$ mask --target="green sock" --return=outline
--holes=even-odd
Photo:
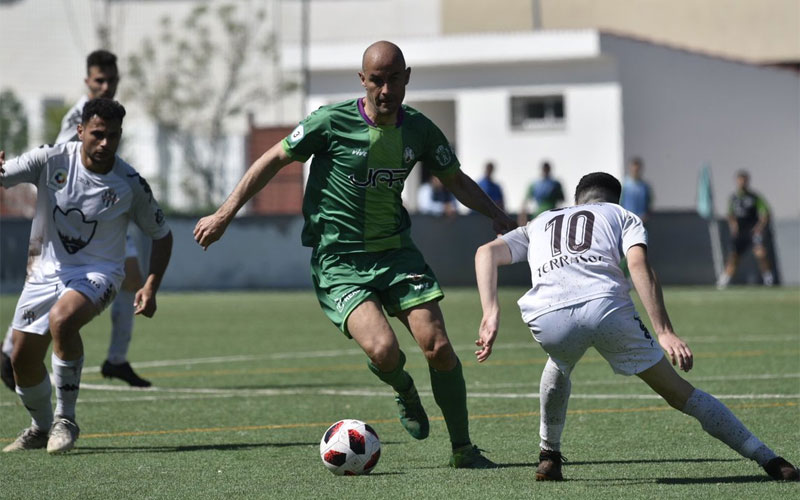
[[[392,387],[397,392],[404,392],[410,389],[413,385],[413,381],[411,377],[404,369],[406,358],[403,352],[399,351],[399,361],[397,367],[390,372],[383,372],[369,360],[368,365],[369,369],[381,380]]]
[[[466,401],[466,389],[460,359],[451,371],[440,371],[430,368],[431,386],[435,401],[441,410],[446,423],[453,449],[470,444],[469,432],[468,413]]]

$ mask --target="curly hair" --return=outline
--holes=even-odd
[[[93,115],[108,121],[117,120],[122,121],[126,113],[125,109],[121,104],[114,100],[106,98],[96,98],[90,100],[84,105],[81,122],[84,125],[90,121]]]

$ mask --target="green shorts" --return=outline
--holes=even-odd
[[[346,324],[349,314],[361,303],[373,296],[379,301],[390,316],[395,316],[403,310],[434,300],[441,300],[444,295],[433,272],[417,249],[412,247],[376,252],[341,254],[320,253],[314,252],[311,259],[311,274],[317,297],[323,310],[330,320],[346,335],[350,337]]]

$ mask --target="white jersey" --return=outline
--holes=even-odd
[[[56,144],[59,144],[78,140],[77,131],[77,125],[81,123],[83,108],[89,99],[87,95],[83,95],[76,103],[64,116],[61,123],[61,128],[56,140]]]
[[[532,287],[518,302],[523,319],[527,323],[547,312],[601,297],[616,297],[630,301],[630,287],[619,264],[620,260],[633,245],[647,245],[647,233],[639,217],[614,203],[594,203],[550,210],[542,213],[526,225],[501,236],[510,248],[513,262],[520,262],[527,259],[530,266]]]
[[[9,187],[25,182],[34,184],[38,187],[37,206],[31,230],[27,281],[34,282],[60,275],[78,267],[88,266],[94,270],[108,273],[120,281],[123,277],[127,226],[130,219],[146,234],[156,240],[168,235],[169,228],[147,182],[129,165],[118,157],[108,174],[99,174],[88,170],[81,161],[81,142],[69,142],[54,146],[43,146],[7,162],[3,168],[5,172],[0,177],[0,186]]]

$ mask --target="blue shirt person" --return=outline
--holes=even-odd
[[[478,181],[478,184],[481,188],[495,204],[503,210],[505,211],[503,191],[500,185],[493,181],[492,177],[495,167],[493,162],[487,162],[485,166],[485,174],[483,178]]]
[[[629,172],[624,181],[620,201],[620,205],[624,208],[634,213],[646,222],[650,215],[653,196],[650,186],[642,178],[642,171],[644,167],[642,159],[638,157],[634,157],[630,162],[629,168]]]

